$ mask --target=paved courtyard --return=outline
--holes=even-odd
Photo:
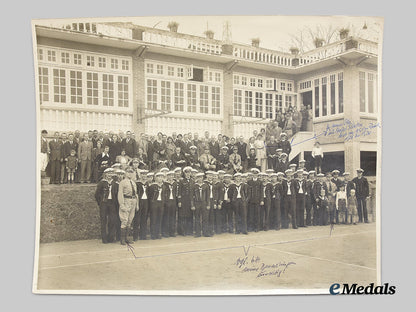
[[[131,248],[116,243],[103,245],[100,240],[88,240],[40,244],[39,255],[39,265],[37,289],[41,292],[46,290],[54,292],[68,291],[92,291],[96,293],[103,293],[125,291],[132,294],[139,294],[149,290],[151,294],[161,294],[167,291],[176,290],[175,294],[207,294],[207,291],[217,294],[228,294],[227,290],[234,290],[240,294],[256,291],[263,291],[263,293],[284,292],[294,289],[302,292],[306,289],[318,289],[318,292],[328,291],[329,286],[335,282],[366,284],[377,281],[376,223],[353,225],[336,225],[331,232],[330,226],[322,226],[253,233],[246,235],[224,234],[209,238],[177,237],[158,240],[137,241]]]

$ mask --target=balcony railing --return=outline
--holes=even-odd
[[[233,44],[233,56],[239,59],[247,60],[266,64],[270,64],[282,66],[287,67],[292,67],[292,59],[294,58],[292,55],[274,51],[265,49],[236,44]]]

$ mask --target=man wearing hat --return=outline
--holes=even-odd
[[[219,170],[223,170],[227,172],[231,171],[231,165],[229,161],[228,147],[227,146],[223,146],[221,149],[220,155],[217,158],[217,169]]]
[[[187,154],[187,165],[191,167],[196,170],[199,170],[201,166],[200,165],[197,152],[197,148],[195,145],[191,145],[189,148],[190,152],[188,156]]]
[[[325,183],[327,187],[328,211],[329,209],[329,222],[330,224],[335,223],[333,222],[339,223],[338,214],[336,210],[335,200],[336,196],[336,193],[338,189],[335,183],[332,182],[332,177],[333,173],[329,172],[327,173],[326,174],[326,179]]]
[[[322,173],[320,173],[315,176],[318,178],[314,181],[313,188],[313,196],[315,200],[316,208],[316,210],[314,210],[314,214],[313,219],[314,225],[323,225],[323,221],[325,218],[325,214],[324,216],[325,211],[321,210],[321,209],[318,205],[319,200],[323,189],[325,192],[325,197],[327,197],[327,191],[328,193],[327,186],[324,182],[326,176]]]
[[[288,154],[282,152],[279,159],[277,160],[276,169],[277,172],[282,172],[282,173],[286,172],[287,168],[288,170],[289,168]]]
[[[368,181],[363,175],[364,170],[360,168],[356,170],[357,174],[357,178],[356,176],[352,181],[355,185],[355,190],[357,202],[357,210],[360,224],[361,223],[362,223],[364,218],[364,223],[369,223],[368,219],[368,215],[366,201],[369,196],[369,186]]]
[[[179,182],[182,177],[182,169],[179,167],[177,167],[173,170],[174,174],[174,180],[177,182]]]
[[[100,211],[101,234],[102,242],[106,244],[114,240],[115,232],[115,222],[114,218],[115,210],[112,199],[111,185],[112,181],[112,176],[114,169],[108,168],[104,171],[102,180],[98,183],[96,189],[95,194],[95,198],[98,205],[99,205]]]
[[[296,204],[296,212],[297,222],[296,222],[298,227],[305,227],[305,198],[307,194],[306,181],[303,174],[304,173],[303,169],[298,169],[297,172],[297,177],[295,180],[296,184],[297,182]]]
[[[232,175],[227,173],[224,177],[223,181],[216,184],[216,202],[217,206],[216,217],[216,230],[217,234],[225,232],[234,233],[234,220],[233,222],[234,214],[234,210],[231,204],[231,181]]]
[[[336,186],[336,191],[339,191],[341,185],[344,185],[344,181],[342,181],[339,177],[339,175],[340,171],[335,169],[335,170],[332,171],[332,177],[331,182],[335,184]]]
[[[351,181],[350,177],[350,173],[348,172],[344,172],[343,175],[344,183],[346,184],[346,188],[347,198],[348,196],[349,198],[351,189],[355,189],[355,185],[354,182]]]
[[[149,190],[148,188],[153,178],[153,173],[149,174],[147,170],[141,170],[140,175],[140,180],[136,184],[137,188],[137,192],[139,204],[139,210],[135,213],[135,217],[133,221],[133,239],[136,240],[138,239],[143,240],[147,240],[147,223],[149,211]]]
[[[183,169],[184,177],[179,181],[178,186],[178,234],[183,236],[188,235],[193,235],[193,221],[192,212],[191,208],[194,208],[193,197],[194,182],[191,176],[191,172],[192,168],[188,166]]]
[[[272,182],[271,180],[272,186],[272,195],[270,215],[270,228],[276,230],[280,230],[281,226],[281,209],[283,194],[283,178],[284,174],[281,172],[271,174]]]
[[[208,184],[203,181],[204,175],[202,172],[195,174],[195,181],[194,185],[193,194],[194,207],[191,209],[193,213],[195,232],[194,237],[201,237],[201,216],[202,218],[202,234],[206,237],[212,237],[211,228],[209,222],[209,215],[211,208],[209,202],[209,188]]]
[[[298,169],[306,170],[306,166],[305,168],[306,161],[304,159],[300,159],[302,160],[299,160],[299,164]]]
[[[219,196],[218,195],[218,188],[217,183],[214,179],[218,175],[215,171],[208,170],[206,173],[206,178],[205,182],[208,186],[209,189],[208,194],[208,204],[210,207],[209,211],[208,211],[205,219],[210,229],[212,236],[214,233],[217,229],[215,225],[222,226],[221,214],[218,210],[217,200]],[[204,214],[203,219],[204,221]]]
[[[305,171],[304,170],[303,174],[305,186],[305,206],[306,216],[305,225],[308,226],[312,225],[312,208],[314,203],[313,202],[313,180],[312,178],[314,171],[309,172]]]
[[[128,231],[135,215],[136,210],[139,208],[137,200],[137,187],[133,180],[134,172],[132,168],[126,168],[126,176],[119,184],[118,198],[119,206],[119,212],[121,224],[121,228],[120,232],[121,238],[121,244],[124,245],[127,243],[133,243],[128,238]]]
[[[289,169],[292,170],[293,174],[294,174],[294,178],[298,177],[297,176],[297,171],[296,169],[297,165],[295,164],[289,164]]]
[[[283,197],[282,216],[283,214],[282,223],[282,228],[289,228],[289,215],[291,216],[292,228],[297,230],[296,207],[296,197],[298,190],[298,185],[293,177],[295,173],[291,169],[287,169],[285,172],[287,178],[283,182]]]
[[[124,179],[125,171],[120,169],[114,169],[113,180],[112,178],[111,187],[111,194],[114,210],[115,211],[114,216],[115,221],[116,237],[116,241],[120,241],[120,229],[121,223],[119,213],[118,193],[119,187],[119,182]]]
[[[137,183],[140,179],[140,173],[141,169],[139,169],[139,160],[137,158],[133,158],[131,162],[131,166],[134,171],[135,175],[134,177],[134,181]]]
[[[260,206],[264,205],[264,199],[263,194],[262,183],[258,175],[260,172],[260,170],[256,168],[251,168],[252,177],[247,183],[249,188],[248,205],[248,232],[253,231],[258,232],[260,228]]]
[[[162,235],[165,237],[174,237],[176,230],[176,221],[177,199],[178,183],[174,179],[174,171],[170,171],[166,173],[166,180],[163,185],[163,191],[162,191],[164,198],[164,211],[162,221]]]
[[[235,214],[235,233],[238,234],[242,233],[243,234],[248,234],[247,229],[247,209],[248,189],[248,185],[242,181],[242,174],[238,172],[234,174],[235,182],[230,184],[229,191],[231,206]]]
[[[260,205],[260,229],[266,231],[270,228],[270,214],[272,202],[273,192],[273,185],[270,180],[269,175],[266,173],[263,178],[262,185],[262,189],[264,201],[264,205]],[[267,169],[270,170],[274,171],[271,169]],[[271,175],[270,171],[269,172]]]
[[[278,148],[282,149],[282,152],[287,154],[288,155],[290,154],[291,150],[291,145],[289,141],[287,139],[287,134],[283,132],[280,136],[280,140],[277,145]]]
[[[151,239],[161,239],[161,229],[163,212],[164,204],[164,197],[162,193],[163,187],[163,178],[164,174],[162,172],[158,172],[154,175],[155,179],[155,182],[149,186],[149,200],[150,222],[150,227]]]

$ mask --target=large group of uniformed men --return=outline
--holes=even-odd
[[[137,141],[130,131],[120,133],[91,131],[82,135],[77,131],[68,134],[55,132],[54,138],[47,140],[47,132],[43,130],[41,139],[42,171],[48,166],[52,183],[98,182],[95,196],[100,209],[102,242],[106,243],[120,240],[122,244],[129,242],[128,235],[131,228],[134,240],[155,239],[177,235],[211,236],[225,232],[246,234],[251,231],[274,230],[292,228],[341,222],[345,223],[368,222],[366,203],[369,193],[369,186],[362,169],[357,169],[357,177],[350,181],[348,171],[342,174],[337,170],[323,174],[318,166],[309,163],[309,171],[302,159],[298,166],[289,162],[291,146],[287,136],[274,121],[263,130],[253,132],[253,136],[246,143],[243,137],[231,138],[221,135],[211,137],[207,131],[201,140],[197,134],[173,134],[169,137],[161,133],[156,136],[141,135]]]

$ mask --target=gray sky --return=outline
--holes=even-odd
[[[171,21],[175,21],[179,23],[178,32],[201,36],[208,29],[214,31],[216,39],[223,39],[223,26],[225,21],[229,21],[231,25],[232,41],[241,43],[250,44],[252,38],[260,38],[260,46],[266,48],[287,52],[292,44],[291,36],[297,34],[306,28],[316,30],[317,27],[339,29],[345,27],[349,28],[352,34],[357,35],[363,38],[375,41],[380,41],[383,21],[381,18],[371,17],[329,16],[154,16],[152,17],[142,17],[106,18],[106,20],[117,21],[128,21],[140,25],[163,29],[167,29],[167,24]],[[362,29],[364,25],[367,25],[367,30]]]

